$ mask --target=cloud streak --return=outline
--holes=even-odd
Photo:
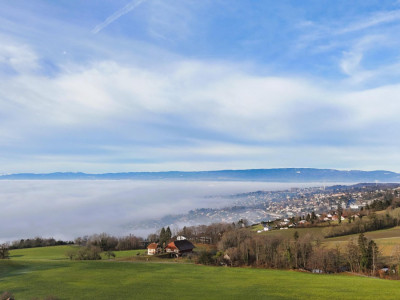
[[[93,28],[91,32],[94,34],[96,34],[114,22],[122,16],[128,13],[136,8],[144,2],[147,0],[136,0],[129,3],[125,6],[111,15],[103,22],[97,25]]]

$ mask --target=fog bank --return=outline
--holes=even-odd
[[[37,236],[68,240],[84,235],[105,232],[116,235],[137,234],[144,235],[146,231],[138,229],[134,230],[130,229],[128,224],[135,223],[151,219],[159,219],[166,215],[183,213],[196,208],[215,208],[229,205],[229,199],[208,197],[208,196],[225,195],[262,190],[279,190],[295,187],[315,186],[317,184],[309,183],[298,184],[290,183],[239,182],[203,182],[181,181],[132,181],[128,180],[108,181],[81,180],[71,181],[33,180],[35,181],[0,181],[0,219],[2,223],[0,229],[0,241],[10,241],[23,238],[31,238]]]

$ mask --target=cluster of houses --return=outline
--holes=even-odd
[[[154,255],[164,253],[169,253],[177,257],[187,253],[192,252],[195,247],[191,242],[184,238],[180,237],[178,239],[169,243],[164,248],[160,245],[157,243],[152,243],[147,246],[148,254],[149,255]]]
[[[263,228],[262,230],[258,230],[257,233],[261,233],[266,231],[270,231],[274,229],[278,229],[283,230],[291,228],[293,228],[301,226],[301,227],[310,223],[309,221],[305,220],[301,220],[296,223],[295,223],[290,220],[286,218],[284,219],[279,219],[275,220],[274,225],[273,227],[272,227],[266,223],[263,223]],[[316,214],[316,221],[319,222],[323,222],[338,221],[339,217],[339,215],[332,213],[327,213],[329,214],[323,213],[325,214]],[[351,217],[353,219],[359,218],[359,214],[358,213],[354,213],[346,216],[340,215],[341,221],[345,221],[347,217],[347,218]]]

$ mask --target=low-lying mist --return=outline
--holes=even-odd
[[[38,236],[67,240],[71,240],[76,237],[96,233],[105,232],[116,235],[136,234],[141,235],[147,234],[146,230],[130,229],[128,224],[135,223],[151,219],[159,219],[166,215],[183,213],[196,208],[216,208],[230,205],[228,198],[217,198],[208,196],[226,195],[261,190],[280,190],[292,187],[301,187],[313,185],[309,184],[251,182],[208,182],[186,181],[132,181],[128,180],[108,181],[81,180],[69,181],[36,181],[0,181],[0,241],[2,242]]]

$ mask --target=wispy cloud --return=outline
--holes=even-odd
[[[111,15],[103,22],[95,26],[92,31],[93,34],[96,34],[121,17],[122,16],[128,13],[137,7],[141,4],[147,0],[136,0],[129,3],[125,6]]]
[[[337,31],[338,34],[342,34],[367,29],[371,27],[380,25],[386,23],[392,22],[400,20],[400,10],[396,10],[394,11],[378,12],[370,16],[365,18],[365,19],[355,23],[353,23]]]

